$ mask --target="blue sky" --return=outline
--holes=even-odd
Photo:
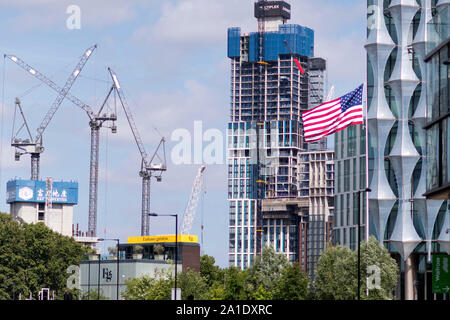
[[[84,50],[96,43],[98,47],[70,92],[95,108],[102,102],[110,85],[107,66],[117,73],[134,116],[148,153],[152,154],[160,138],[158,132],[165,136],[168,167],[161,182],[152,181],[151,211],[161,213],[183,213],[188,200],[195,175],[199,165],[174,165],[170,160],[170,152],[175,143],[169,139],[175,129],[185,128],[192,132],[195,119],[203,121],[203,129],[216,128],[225,133],[229,110],[229,62],[226,56],[226,27],[239,26],[243,32],[256,32],[257,24],[253,14],[253,1],[231,0],[98,0],[94,1],[58,0],[0,0],[0,53],[15,54],[62,86]],[[312,28],[315,32],[315,54],[328,60],[329,86],[335,85],[335,98],[355,88],[364,81],[365,67],[365,1],[357,0],[291,0],[292,18],[290,22]],[[141,202],[140,157],[123,112],[119,111],[118,133],[114,135],[106,130],[101,131],[100,165],[97,234],[102,237],[119,237],[123,243],[127,237],[139,235]],[[79,184],[79,203],[75,208],[74,220],[83,230],[87,229],[89,158],[90,145],[88,119],[84,111],[65,100],[44,134],[45,151],[41,157],[41,178],[52,177],[57,180],[77,180]],[[56,96],[53,91],[29,76],[10,61],[3,61],[0,65],[4,89],[1,103],[0,210],[9,212],[9,206],[5,203],[6,182],[13,177],[29,178],[30,164],[29,156],[23,156],[20,162],[14,162],[14,150],[9,144],[12,126],[15,96],[19,96],[33,133]],[[205,172],[205,196],[199,205],[192,233],[200,236],[200,218],[203,212],[205,229],[203,252],[215,256],[217,264],[223,267],[228,265],[228,219],[226,174],[226,165],[209,165]],[[173,233],[173,222],[168,218],[151,218],[150,234]],[[81,30],[69,30],[65,21],[71,16],[65,12],[69,5],[78,5],[81,10]],[[114,245],[110,242],[101,247]]]

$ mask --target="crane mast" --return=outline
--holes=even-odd
[[[162,172],[166,171],[165,144],[165,137],[161,138],[159,144],[151,158],[149,159],[142,140],[136,125],[130,108],[124,95],[116,74],[111,68],[107,68],[113,81],[113,86],[118,95],[121,104],[129,124],[137,146],[141,156],[141,167],[139,174],[142,179],[142,194],[141,223],[141,236],[149,235],[149,224],[150,202],[151,181],[151,177],[154,176],[158,182],[162,180]],[[158,158],[161,162],[157,164],[154,163],[155,158]],[[158,155],[160,148],[162,148],[163,156]],[[158,174],[154,174],[155,171]]]
[[[181,231],[181,234],[189,234],[191,230],[194,221],[196,210],[201,192],[201,190],[203,183],[203,173],[206,167],[204,164],[198,170],[197,174],[195,178],[190,196],[186,209],[183,216]]]

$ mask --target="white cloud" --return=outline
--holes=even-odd
[[[226,31],[228,27],[236,26],[241,27],[242,33],[255,32],[257,28],[257,22],[253,15],[253,3],[236,0],[218,0],[214,1],[204,0],[183,0],[174,2],[164,2],[162,8],[161,15],[155,24],[148,24],[140,26],[135,32],[131,40],[138,44],[146,43],[151,61],[159,61],[160,67],[171,72],[181,72],[189,61],[183,60],[183,57],[191,57],[191,52],[210,54],[213,48],[222,48],[224,57],[226,53]],[[350,88],[349,87],[362,81],[365,73],[365,52],[363,47],[365,40],[365,2],[361,1],[346,2],[326,0],[311,1],[307,0],[300,0],[292,4],[292,18],[288,23],[299,24],[313,29],[315,33],[315,55],[327,59],[330,83],[335,85],[337,95]],[[192,54],[192,60],[196,60],[197,56]]]
[[[229,26],[240,26],[244,28],[248,28],[252,26],[256,27],[256,21],[252,17],[253,4],[237,0],[217,1],[203,0],[182,0],[173,4],[169,2],[164,2],[161,15],[155,25],[145,25],[137,29],[134,35],[134,40],[152,43],[156,41],[160,43],[186,47],[192,47],[200,45],[224,45],[226,38],[226,31]]]
[[[9,21],[16,30],[28,31],[31,29],[49,29],[59,24],[62,28],[66,28],[66,21],[70,15],[66,11],[69,5],[78,5],[81,12],[81,29],[85,26],[102,27],[132,20],[136,16],[139,6],[149,6],[149,3],[143,0],[132,0],[128,1],[116,0],[97,0],[93,1],[87,0],[80,0],[76,1],[70,0],[14,0],[16,1],[0,2],[0,8],[5,9],[14,9],[18,11],[17,15]]]
[[[366,70],[365,65],[365,60],[366,54],[364,49],[365,39],[366,4],[365,1],[356,1],[344,3],[340,1],[320,0],[313,1],[301,0],[297,3],[292,5],[292,23],[298,23],[313,29],[315,38],[315,55],[327,59],[328,65],[329,85],[335,85],[335,97],[344,94],[347,90],[351,90],[353,85],[359,85],[364,79]]]
[[[216,120],[221,121],[221,110],[223,110],[223,103],[221,97],[216,94],[216,89],[211,87],[196,80],[186,80],[183,87],[172,91],[150,91],[142,93],[136,100],[127,94],[128,103],[134,115],[134,119],[144,143],[149,144],[156,144],[160,141],[159,131],[168,141],[173,130],[180,128],[192,129],[194,120],[200,120],[204,122],[204,129],[208,129],[209,124]],[[120,140],[129,142],[134,140],[125,116],[123,110],[118,111],[118,134],[110,136],[112,140]]]

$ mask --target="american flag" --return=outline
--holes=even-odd
[[[362,102],[363,90],[363,84],[353,91],[337,99],[325,103],[302,113],[305,141],[308,142],[319,140],[324,137],[343,129],[350,125],[363,124],[363,106]]]

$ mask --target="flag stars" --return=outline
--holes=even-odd
[[[343,112],[347,110],[347,109],[357,105],[361,105],[362,103],[363,89],[363,85],[361,85],[355,90],[341,97],[341,104],[342,110]]]

